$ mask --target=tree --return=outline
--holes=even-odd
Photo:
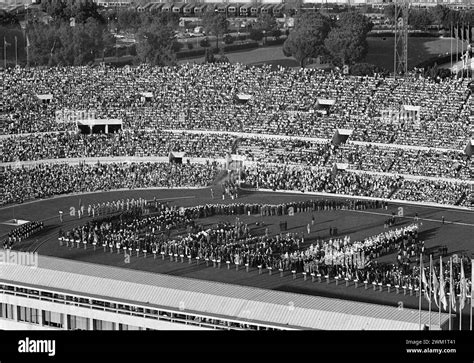
[[[206,12],[202,19],[202,24],[206,32],[216,36],[216,48],[219,49],[219,36],[227,33],[228,29],[228,23],[225,15],[218,13]]]
[[[358,63],[353,65],[350,69],[350,74],[356,76],[374,76],[375,73],[380,73],[388,75],[389,73],[388,71],[382,68],[372,64],[366,63]]]
[[[271,34],[275,39],[278,39],[282,34],[281,30],[280,29],[276,29],[272,31]]]
[[[52,51],[54,52],[54,46],[58,40],[58,36],[55,29],[42,23],[35,23],[28,29],[28,38],[30,43],[29,50],[30,63],[33,65],[46,65],[50,62]]]
[[[253,29],[261,31],[265,38],[265,43],[266,41],[266,36],[278,30],[278,25],[276,21],[275,17],[272,16],[268,14],[260,14],[256,22],[253,27]]]
[[[319,13],[311,12],[303,12],[296,19],[294,30],[289,35],[283,46],[283,52],[285,56],[293,56],[298,62],[303,69],[311,57],[315,58],[326,53],[324,45],[324,42],[330,30],[330,23],[328,18]]]
[[[429,16],[432,21],[435,25],[438,25],[438,29],[442,26],[444,27],[448,22],[449,24],[449,16],[450,10],[446,7],[442,5],[437,5],[433,7],[432,7],[428,10]],[[449,25],[448,23],[448,27],[449,29]]]
[[[140,61],[146,63],[159,66],[174,65],[175,63],[175,56],[173,51],[174,37],[174,32],[172,28],[168,26],[162,26],[153,22],[152,24],[146,26],[142,26],[139,30],[137,34],[138,41],[137,46],[137,55]]]
[[[214,53],[212,49],[206,48],[205,52],[204,61],[206,63],[215,63],[215,58]]]
[[[229,34],[226,34],[224,37],[224,43],[226,44],[230,44],[234,43],[235,38]]]
[[[428,13],[425,11],[419,9],[415,9],[411,8],[409,14],[409,21],[408,23],[415,29],[422,30],[426,30],[431,23],[432,23]]]
[[[268,14],[260,14],[257,20],[253,26],[253,29],[256,29],[267,32],[270,32],[276,29],[278,29],[278,25],[276,21],[275,17],[272,16]]]
[[[101,23],[105,23],[105,19],[99,12],[98,5],[91,0],[72,1],[54,0],[45,0],[41,2],[41,8],[51,16],[56,24],[58,24],[66,21],[69,22],[70,17],[74,17],[77,23],[85,23],[87,19],[92,17]]]
[[[395,14],[395,6],[394,4],[390,4],[390,5],[385,6],[384,11],[384,15],[386,19],[387,19],[392,23],[394,22]]]
[[[210,47],[210,45],[209,41],[207,37],[204,38],[199,41],[200,46],[204,48],[206,48]]]
[[[97,4],[91,0],[83,0],[73,3],[68,3],[70,8],[69,13],[70,11],[70,16],[75,18],[76,23],[80,23],[85,24],[88,18],[93,18],[102,24],[105,24],[105,18],[99,13],[99,9]],[[69,21],[69,17],[65,20]]]
[[[250,32],[249,37],[251,40],[258,41],[262,40],[263,36],[263,32],[261,30],[257,29],[251,29]]]
[[[346,12],[341,15],[325,41],[325,46],[332,58],[334,64],[339,66],[344,65],[351,65],[364,59],[368,51],[367,34],[369,33],[373,26],[369,19],[357,12]]]
[[[71,13],[68,8],[66,2],[64,2],[60,0],[47,0],[41,2],[41,9],[50,15],[55,21],[60,20],[65,20],[70,18],[71,17]]]
[[[10,12],[6,12],[0,11],[0,26],[15,26],[19,25],[19,21],[17,16],[14,13]]]
[[[117,28],[121,30],[129,31],[133,31],[133,32],[137,31],[140,27],[142,18],[141,18],[139,13],[133,10],[127,9],[123,9],[118,13],[117,20]]]

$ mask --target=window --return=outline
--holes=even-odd
[[[89,328],[89,319],[87,318],[73,315],[69,315],[67,316],[68,322],[68,329],[71,330],[88,330]]]
[[[26,308],[21,306],[17,306],[17,317],[18,321],[26,321]]]
[[[43,311],[43,325],[46,326],[61,328],[63,327],[63,315],[60,313],[53,312],[49,311]]]
[[[14,318],[14,314],[13,316],[14,309],[13,311],[14,306],[10,304],[2,303],[0,303],[0,318],[8,319],[13,320]]]
[[[96,319],[94,319],[93,322],[93,330],[115,330],[115,323],[111,322],[104,321]]]
[[[30,308],[29,307],[17,306],[17,320],[19,321],[31,323],[35,324],[39,324],[39,315],[38,317],[39,312],[38,309]]]

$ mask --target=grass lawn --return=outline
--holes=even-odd
[[[271,47],[261,48],[240,52],[227,53],[226,55],[232,63],[240,63],[252,65],[269,64],[275,66],[279,65],[289,67],[299,67],[298,62],[293,58],[284,56],[282,50],[282,46],[273,46]],[[408,68],[413,67],[423,61],[438,55],[445,55],[450,52],[451,44],[450,39],[442,38],[421,38],[411,37],[408,43]],[[380,66],[390,71],[393,71],[393,55],[394,37],[381,38],[371,37],[368,38],[369,50],[365,61]],[[203,63],[204,57],[180,60],[179,64],[188,63]],[[453,51],[456,52],[456,45],[453,41]],[[461,49],[461,42],[459,41],[459,49]],[[466,48],[467,42],[464,47]]]
[[[262,47],[246,51],[225,53],[231,63],[240,63],[252,65],[266,64],[277,65],[288,67],[299,67],[298,63],[293,57],[285,57],[282,51],[282,45],[261,48]],[[200,58],[184,59],[179,61],[178,64],[191,63],[201,63],[204,61],[204,57],[198,57]]]
[[[451,49],[451,43],[450,39],[442,38],[424,38],[410,37],[408,40],[408,68],[411,68],[423,61],[439,55],[446,55],[450,53]],[[381,38],[372,37],[368,38],[369,48],[368,54],[366,60],[368,63],[372,63],[382,67],[390,71],[393,71],[393,55],[394,39],[393,37]],[[453,52],[456,52],[456,44],[453,40]],[[458,46],[460,50],[462,41],[459,41]],[[467,44],[466,42],[463,48],[466,48]]]

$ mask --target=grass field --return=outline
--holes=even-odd
[[[411,68],[423,61],[439,55],[442,56],[449,54],[451,51],[451,42],[449,38],[424,38],[410,37],[408,40],[408,68]],[[368,38],[369,48],[366,61],[382,67],[388,70],[393,70],[393,57],[394,37],[388,37],[386,38]],[[453,40],[453,52],[456,52],[456,44]],[[457,43],[460,50],[461,48],[461,40]],[[464,50],[467,46],[467,43],[464,44]]]
[[[274,66],[279,65],[289,67],[299,67],[298,63],[293,57],[284,57],[282,50],[282,46],[272,46],[274,47],[259,48],[243,52],[228,53],[226,55],[232,63],[240,63],[252,65],[269,64]],[[439,55],[445,55],[450,52],[451,44],[450,40],[445,38],[418,38],[414,37],[409,39],[408,46],[408,68],[413,67],[423,61]],[[393,70],[393,55],[394,37],[381,38],[371,37],[368,38],[369,48],[368,54],[366,58],[366,62],[371,63],[389,70]],[[179,63],[202,63],[205,58],[201,57],[179,61]],[[456,52],[456,45],[453,41],[453,51]],[[461,42],[458,43],[459,49],[461,49]],[[464,47],[466,48],[467,42]]]
[[[299,293],[332,297],[390,305],[397,308],[400,301],[408,308],[418,308],[418,300],[415,296],[375,291],[362,288],[355,289],[353,282],[348,288],[343,284],[338,285],[305,281],[300,276],[295,280],[288,274],[284,276],[263,274],[259,276],[255,269],[247,273],[243,270],[237,271],[233,268],[229,270],[224,265],[218,272],[212,267],[208,267],[204,264],[198,265],[157,259],[132,256],[130,263],[126,264],[122,255],[103,251],[101,247],[95,251],[91,248],[86,250],[58,246],[57,233],[60,227],[66,230],[75,225],[85,223],[87,218],[79,219],[75,217],[66,216],[62,225],[58,217],[58,210],[68,211],[71,206],[77,206],[80,199],[86,206],[90,203],[127,198],[142,198],[168,201],[171,205],[188,206],[209,203],[233,203],[230,199],[211,198],[209,189],[193,189],[189,190],[152,190],[118,191],[54,198],[0,209],[0,223],[12,218],[31,220],[45,220],[46,230],[15,247],[22,250],[36,251],[42,254],[64,258],[187,277]],[[251,225],[252,233],[260,234],[268,227],[271,234],[279,233],[279,221],[287,220],[289,232],[303,233],[314,214],[316,222],[309,236],[305,236],[305,244],[309,244],[315,237],[329,238],[329,227],[337,227],[340,235],[350,235],[352,240],[356,240],[383,232],[383,223],[393,211],[397,211],[398,205],[390,203],[387,210],[348,211],[344,210],[296,214],[294,217],[286,216],[263,217],[257,216],[241,216],[240,219]],[[397,227],[412,222],[412,218],[417,212],[421,220],[420,238],[424,240],[427,250],[436,253],[438,246],[448,244],[449,254],[457,253],[471,255],[473,251],[474,220],[472,212],[404,205],[405,217],[400,219]],[[291,194],[243,192],[237,202],[260,203],[279,203],[287,201],[317,199],[317,197],[299,193]],[[219,216],[198,221],[203,224],[208,225],[227,220],[232,221],[236,218]],[[380,257],[379,262],[395,263],[395,254]],[[0,236],[13,227],[0,224]],[[440,223],[443,216],[447,219],[445,224]],[[215,195],[220,195],[220,190],[215,188]],[[424,301],[423,307],[428,308]]]

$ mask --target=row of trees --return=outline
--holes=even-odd
[[[156,65],[169,65],[175,63],[175,54],[181,47],[174,35],[179,26],[179,16],[172,13],[162,14],[124,10],[101,11],[92,0],[76,0],[65,2],[61,0],[43,0],[41,6],[53,19],[50,24],[45,24],[41,21],[30,21],[27,32],[30,48],[30,63],[34,65],[56,64],[73,65],[87,64],[104,55],[109,53],[118,45],[112,32],[124,31],[135,35],[136,43],[136,61],[150,63]],[[358,11],[341,12],[336,20],[320,12],[301,12],[295,20],[295,28],[289,35],[283,46],[283,51],[286,56],[293,56],[303,68],[314,58],[321,57],[328,59],[337,66],[351,66],[364,60],[368,50],[367,35],[373,27],[371,21]],[[457,21],[474,22],[474,12],[459,13],[442,6],[437,6],[427,10],[411,10],[410,23],[423,23],[421,27],[436,23],[443,27]],[[206,32],[215,37],[216,49],[222,39],[229,44],[228,22],[223,14],[207,13],[202,19],[202,24]],[[274,17],[267,15],[261,15],[249,30],[251,39],[260,40],[265,36],[279,37],[281,33]],[[394,8],[388,5],[385,9],[387,17],[394,17]],[[3,19],[8,23],[15,19]]]
[[[106,47],[111,45],[114,41],[113,37],[106,30],[103,24],[93,18],[89,18],[83,23],[77,23],[72,27],[69,22],[59,22],[52,26],[39,22],[34,23],[29,26],[27,34],[29,45],[29,50],[30,64],[35,65],[81,65],[93,62],[96,57],[103,55]]]
[[[334,64],[338,66],[352,65],[363,60],[366,56],[368,50],[367,35],[371,30],[373,25],[366,17],[359,13],[350,11],[352,12],[341,13],[338,20],[334,21],[319,12],[307,12],[303,13],[295,20],[295,27],[284,44],[283,49],[285,56],[293,56],[299,63],[301,67],[305,67],[309,63],[310,59],[321,57],[328,58]]]
[[[81,65],[88,64],[103,56],[116,54],[118,46],[116,38],[113,33],[119,31],[119,26],[123,26],[122,30],[132,30],[137,40],[136,47],[136,62],[146,62],[158,65],[166,65],[174,63],[174,54],[178,48],[174,32],[180,19],[173,14],[145,14],[134,24],[135,18],[130,18],[131,12],[115,13],[100,12],[96,4],[90,0],[64,2],[60,0],[47,0],[42,2],[42,9],[53,18],[49,23],[31,17],[27,27],[27,37],[29,45],[29,57],[31,65]],[[116,25],[115,29],[109,25]]]
[[[78,65],[87,64],[105,55],[113,55],[113,49],[117,47],[117,42],[113,33],[124,32],[131,34],[135,37],[136,63],[144,62],[156,65],[173,65],[176,60],[175,54],[182,48],[182,44],[178,43],[175,34],[179,27],[179,15],[171,13],[154,13],[125,10],[99,11],[98,7],[90,0],[64,2],[60,0],[47,0],[42,2],[42,9],[52,17],[52,21],[48,24],[36,19],[31,18],[27,30],[29,45],[30,65]],[[216,49],[228,31],[228,22],[224,15],[215,13],[206,13],[202,20],[202,24],[206,32],[215,37]],[[261,16],[251,30],[252,39],[261,39],[264,34],[279,36],[279,30],[275,19],[270,16]]]
[[[450,29],[451,24],[462,23],[470,24],[474,25],[474,10],[469,10],[459,11],[443,5],[438,5],[425,9],[420,9],[412,6],[409,10],[409,24],[416,29],[425,30],[431,25],[436,26],[440,29]],[[395,5],[387,5],[384,10],[384,15],[393,22],[395,15]]]

